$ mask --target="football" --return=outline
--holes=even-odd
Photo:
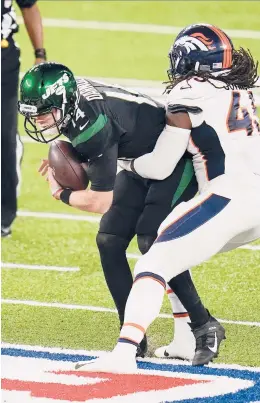
[[[86,170],[87,164],[82,162],[79,154],[73,147],[69,142],[61,140],[54,140],[50,146],[49,151],[48,157],[49,165],[53,170],[54,176],[57,181],[61,186],[65,188],[69,188],[73,190],[83,190],[87,188],[89,181],[88,176]]]

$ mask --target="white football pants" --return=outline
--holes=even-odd
[[[242,187],[220,192],[221,181],[217,181],[216,185],[209,186],[208,190],[188,201],[182,203],[172,211],[159,227],[157,239],[148,252],[140,258],[135,267],[135,275],[145,271],[153,272],[163,277],[166,282],[182,272],[207,260],[215,254],[228,251],[260,238],[260,187],[256,186]]]

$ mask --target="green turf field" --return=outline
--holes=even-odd
[[[79,267],[80,271],[74,272],[36,271],[20,269],[2,269],[2,299],[33,301],[114,308],[112,300],[107,290],[98,257],[95,240],[98,224],[91,222],[30,217],[18,217],[13,228],[13,237],[2,241],[2,262],[37,265]],[[164,80],[167,67],[167,52],[174,36],[149,33],[121,32],[53,27],[45,27],[44,31],[49,59],[62,62],[70,67],[79,75],[157,80]],[[169,25],[181,27],[189,23],[203,21],[219,25],[225,28],[240,30],[259,30],[260,2],[162,2],[143,2],[39,1],[43,17],[47,18]],[[117,316],[113,313],[107,313],[23,305],[3,304],[2,341],[13,343],[103,350],[112,348],[118,334]],[[215,257],[193,270],[195,282],[205,303],[217,318],[238,321],[260,322],[260,285],[258,280],[260,265],[260,250],[240,250]],[[48,184],[36,173],[41,158],[47,156],[48,146],[26,143],[23,165],[23,178],[21,195],[19,201],[19,210],[26,212],[51,212],[73,214],[84,214],[52,199],[48,190]],[[217,362],[232,363],[255,366],[260,366],[260,327],[226,323],[227,339]],[[172,323],[170,319],[158,319],[149,331],[150,351],[162,344],[170,341],[172,336]],[[33,63],[33,53],[23,25],[17,38],[22,50],[22,72]],[[237,38],[234,44],[249,47],[260,60],[260,39]],[[170,313],[169,302],[165,299],[162,312]],[[138,253],[135,241],[129,247],[129,252]],[[20,134],[25,134],[20,120]]]
[[[49,59],[59,61],[70,66],[77,74],[94,76],[134,78],[158,80],[165,80],[168,66],[167,54],[174,35],[163,35],[147,33],[109,32],[102,30],[88,30],[47,27],[45,31],[46,45],[48,52]],[[43,15],[47,18],[66,19],[138,23],[169,25],[181,27],[196,22],[207,22],[231,29],[259,30],[260,2],[253,2],[233,1],[209,2],[185,1],[181,2],[175,1],[113,1],[72,1],[52,1],[39,1]],[[28,68],[33,61],[29,41],[22,26],[20,34],[17,38],[24,51],[23,55],[22,70]],[[260,59],[259,39],[255,40],[241,38],[233,40],[236,46],[250,47],[251,51]]]

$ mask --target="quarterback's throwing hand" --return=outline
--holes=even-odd
[[[43,176],[47,173],[49,165],[49,163],[48,159],[42,159],[41,164],[38,170],[39,173]]]

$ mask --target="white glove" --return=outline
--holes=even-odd
[[[131,160],[118,160],[118,165],[121,169],[126,170],[131,172],[131,166],[130,168]]]

